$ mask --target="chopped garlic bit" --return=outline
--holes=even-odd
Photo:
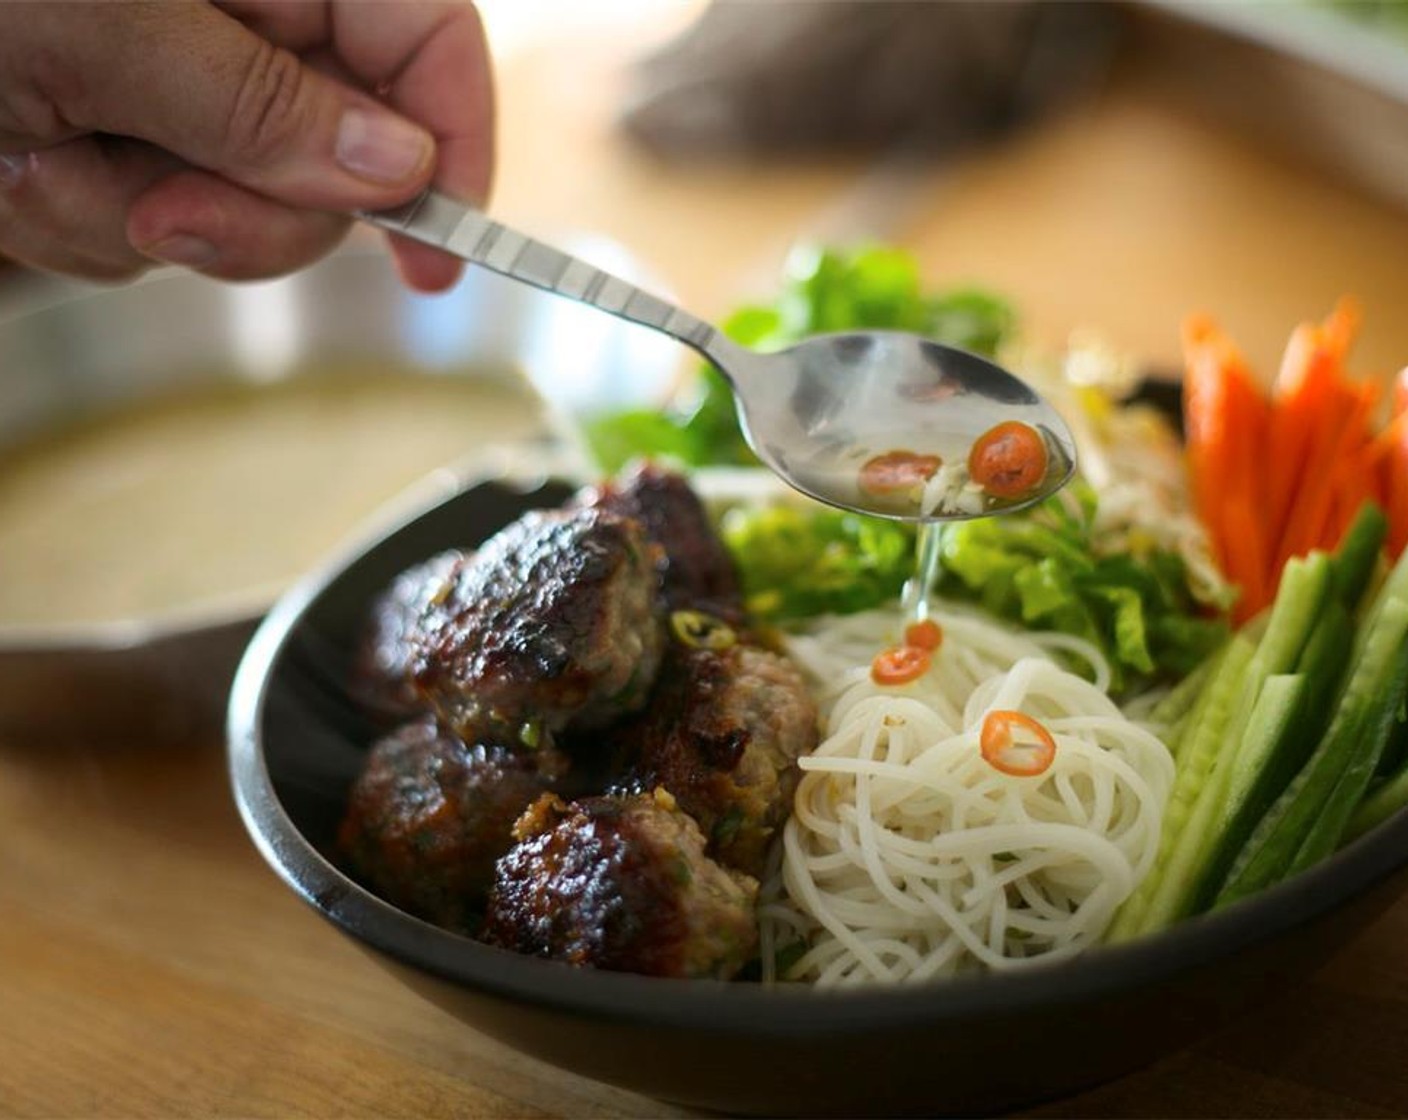
[[[977,493],[977,507],[973,507],[968,489],[971,485],[966,463],[960,462],[945,462],[935,473],[924,486],[919,502],[921,515],[946,514],[957,512],[981,512],[983,505],[981,487]]]

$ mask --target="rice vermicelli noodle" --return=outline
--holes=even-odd
[[[897,611],[878,611],[820,622],[789,642],[789,653],[823,687],[824,739],[813,755],[800,761],[804,772],[761,907],[764,978],[776,978],[776,953],[792,948],[781,978],[829,984],[914,981],[968,971],[1013,969],[1072,956],[1099,940],[1118,907],[1151,868],[1174,767],[1167,749],[1150,732],[1125,717],[1105,693],[1109,669],[1091,645],[1063,635],[1018,634],[968,612],[946,607],[932,613],[945,635],[928,672],[907,686],[881,686],[870,679],[869,661],[899,630]],[[1057,744],[1048,768],[1033,776],[1011,776],[985,760],[979,740],[988,713],[1016,711],[1039,722]],[[1049,652],[1057,647],[1089,664],[1094,683],[1055,664]]]

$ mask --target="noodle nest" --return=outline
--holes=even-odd
[[[868,658],[895,638],[896,612],[880,611],[824,621],[791,641],[789,652],[826,690],[825,738],[813,755],[800,761],[804,772],[760,910],[765,979],[785,978],[825,985],[913,981],[980,970],[1009,970],[1071,957],[1100,939],[1118,907],[1152,866],[1174,767],[1168,751],[1152,733],[1125,717],[1105,693],[1109,673],[1097,649],[1068,636],[1019,634],[959,609],[934,611],[945,637],[929,671],[911,684],[887,688],[870,680]],[[1017,710],[1041,722],[1058,745],[1051,766],[1038,776],[1020,777],[999,772],[982,757],[979,737],[986,714],[997,710]],[[1054,647],[1089,663],[1094,683],[1059,666],[1049,655]]]

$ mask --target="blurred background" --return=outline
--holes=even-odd
[[[582,6],[488,0],[481,4],[499,66],[501,156],[494,205],[500,216],[549,237],[588,229],[621,241],[700,314],[720,315],[742,298],[772,292],[787,248],[799,239],[886,239],[912,248],[932,283],[979,282],[1011,299],[1027,332],[1058,345],[1073,328],[1093,327],[1152,367],[1177,370],[1179,320],[1195,308],[1221,316],[1260,368],[1273,367],[1294,323],[1324,314],[1339,293],[1357,293],[1367,312],[1360,356],[1365,368],[1388,370],[1408,362],[1408,267],[1408,13],[1397,3],[1116,4],[702,3],[626,0]]]

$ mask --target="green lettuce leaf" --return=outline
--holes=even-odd
[[[897,523],[862,517],[834,510],[779,505],[735,508],[724,513],[720,533],[739,566],[747,609],[762,622],[780,622],[827,613],[853,613],[895,600],[914,568],[914,532]]]
[[[704,454],[700,434],[663,413],[649,410],[631,410],[600,417],[584,425],[583,434],[591,453],[604,470],[614,474],[633,459],[640,458],[677,462],[686,465],[696,465]]]
[[[1146,604],[1137,592],[1127,587],[1096,585],[1087,589],[1087,597],[1105,605],[1105,627],[1111,638],[1116,662],[1141,674],[1152,674],[1156,667],[1149,648],[1146,631]]]
[[[1072,487],[1075,501],[1055,499],[1029,512],[950,525],[942,531],[939,594],[978,603],[990,613],[1031,629],[1053,630],[1083,638],[1102,650],[1111,666],[1113,693],[1126,693],[1152,681],[1184,676],[1209,656],[1229,636],[1226,621],[1203,616],[1188,590],[1181,561],[1162,552],[1101,554],[1093,520],[1094,493],[1079,481]],[[722,534],[741,572],[748,608],[763,622],[781,623],[825,613],[849,613],[893,603],[914,571],[914,532],[905,525],[813,506],[781,505],[729,509],[722,519]],[[1088,667],[1073,655],[1066,662],[1079,673]]]
[[[1104,652],[1111,665],[1114,692],[1122,692],[1154,679],[1178,677],[1192,670],[1228,637],[1225,621],[1203,617],[1188,588],[1186,569],[1180,557],[1157,549],[1109,551],[1110,542],[1100,540],[1095,526],[1096,494],[1087,484],[1076,482],[1061,496],[1025,513],[952,525],[943,530],[941,593],[975,601],[994,614],[1035,629],[1051,629],[1088,639]]]

